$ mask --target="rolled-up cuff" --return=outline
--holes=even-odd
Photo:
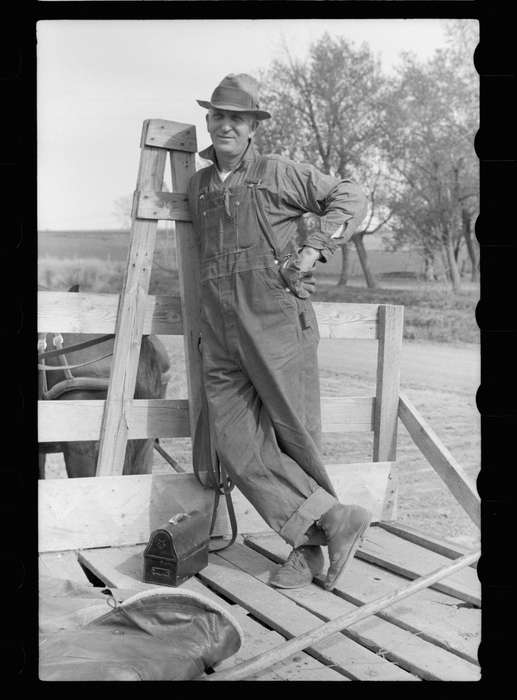
[[[319,488],[311,494],[291,516],[284,525],[279,532],[280,536],[294,547],[298,547],[304,543],[306,533],[310,526],[338,502],[336,498],[322,488]]]

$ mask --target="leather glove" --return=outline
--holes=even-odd
[[[299,298],[306,299],[315,291],[316,284],[312,270],[314,263],[313,256],[306,256],[298,254],[292,255],[288,255],[281,265],[280,269],[280,273],[289,290]],[[310,269],[306,269],[307,264],[310,264]],[[318,251],[315,251],[319,255]]]

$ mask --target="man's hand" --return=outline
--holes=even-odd
[[[280,268],[280,273],[289,290],[301,299],[307,299],[315,290],[315,282],[312,270],[316,261],[319,257],[319,251],[309,247],[305,247],[300,250],[298,254],[290,256],[283,262]]]

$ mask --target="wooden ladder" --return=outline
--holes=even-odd
[[[194,126],[160,120],[146,120],[142,129],[140,162],[133,204],[131,234],[127,266],[118,305],[112,368],[109,387],[102,420],[97,471],[98,476],[121,474],[129,431],[141,341],[149,308],[148,293],[158,220],[165,219],[176,221],[176,236],[181,296],[181,322],[186,360],[189,395],[188,409],[190,426],[194,426],[199,410],[200,384],[200,357],[197,348],[197,339],[199,335],[199,268],[196,249],[191,237],[186,195],[187,184],[195,169],[196,136]],[[170,160],[173,193],[162,192],[167,154]]]

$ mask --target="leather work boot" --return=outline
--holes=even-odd
[[[351,561],[370,523],[372,515],[368,510],[360,506],[336,504],[319,519],[318,524],[323,530],[327,537],[328,551],[330,563],[324,587],[328,590],[332,589],[337,579],[346,566],[347,562]]]
[[[324,557],[320,546],[305,545],[296,548],[292,550],[287,560],[273,576],[270,581],[270,585],[280,588],[297,588],[309,585],[312,581],[313,577],[322,573],[324,566]]]

